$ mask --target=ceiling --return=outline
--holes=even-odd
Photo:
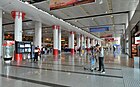
[[[108,34],[112,34],[117,37],[123,34],[128,20],[128,15],[127,11],[132,11],[137,5],[139,0],[96,0],[96,2],[94,3],[89,3],[87,4],[70,7],[54,10],[49,11],[49,0],[36,0],[38,2],[36,2],[31,3],[36,7],[51,14],[68,22],[73,25],[98,37]],[[13,33],[14,27],[14,21],[10,13],[4,12],[3,15],[3,27],[4,31],[12,31]],[[28,18],[25,18],[25,19],[23,23],[23,33],[26,35],[33,35],[34,31],[34,22]],[[51,24],[47,23],[48,24],[43,23],[43,36],[44,38],[51,37],[52,39],[52,33]],[[109,31],[104,32],[100,33],[93,33],[89,32],[89,28],[94,27],[98,27],[100,26],[109,26]],[[69,30],[65,29],[63,29],[62,32],[62,37],[68,37],[69,34]],[[118,12],[123,12],[121,13]],[[63,28],[65,28],[64,26]],[[81,17],[83,18],[80,18]]]
[[[125,24],[127,23],[128,19],[128,15],[127,13],[115,14],[109,15],[105,15],[93,17],[86,18],[86,17],[88,16],[92,16],[102,14],[114,13],[121,12],[130,11],[134,9],[137,5],[139,0],[96,0],[96,2],[86,4],[82,5],[81,5],[70,7],[54,10],[49,11],[49,2],[45,1],[43,1],[39,3],[34,3],[35,6],[54,15],[59,18],[64,19],[62,20],[68,19],[70,20],[65,20],[70,23],[72,23],[71,24],[83,29],[84,30],[88,32],[90,27],[98,27],[104,25],[104,26],[108,26],[110,27],[110,31],[108,31],[101,33],[91,33],[98,36],[99,38],[101,35],[108,34],[113,34],[115,36],[120,36],[123,32],[125,28]],[[80,17],[85,17],[85,18],[77,19],[70,19],[73,18],[77,18]]]

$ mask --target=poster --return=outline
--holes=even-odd
[[[95,2],[95,0],[50,0],[50,10],[53,10],[63,8],[77,5],[84,4],[88,3]]]

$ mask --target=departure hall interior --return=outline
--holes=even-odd
[[[0,87],[140,87],[140,0],[0,0]]]

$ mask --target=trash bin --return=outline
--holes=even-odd
[[[140,68],[140,57],[135,56],[134,59],[134,68]]]

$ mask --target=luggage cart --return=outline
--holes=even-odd
[[[95,67],[95,57],[93,55],[88,59],[90,60],[89,64],[88,64],[84,66],[84,70],[90,70],[92,73]]]

